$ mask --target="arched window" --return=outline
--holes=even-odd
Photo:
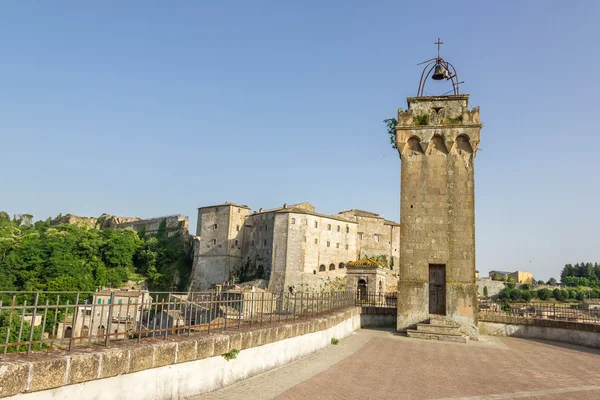
[[[340,262],[339,265],[339,269],[341,269],[345,268],[345,264],[342,262]]]
[[[67,326],[64,332],[64,338],[71,338],[72,336],[72,328],[71,326]]]
[[[329,270],[335,270],[335,264],[331,263],[329,266]]]
[[[326,271],[326,269],[325,265],[321,264],[323,265],[320,265],[319,270],[321,272]]]

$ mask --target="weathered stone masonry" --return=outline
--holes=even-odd
[[[396,131],[396,141],[401,160],[401,217],[400,260],[398,296],[398,330],[404,330],[429,318],[429,264],[445,265],[446,283],[445,309],[448,318],[460,324],[463,331],[475,339],[478,333],[477,326],[477,288],[475,278],[474,183],[474,157],[478,147],[482,125],[479,118],[479,108],[468,109],[468,95],[442,96],[408,98],[408,111],[399,110]]]

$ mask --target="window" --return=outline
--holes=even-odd
[[[318,244],[318,239],[314,239],[314,243],[317,244]]]
[[[347,243],[345,246],[346,251],[347,250],[349,249],[349,245]]]
[[[330,232],[331,228],[331,224],[328,224],[327,227],[327,228]]]
[[[216,231],[217,228],[217,224],[214,224],[213,226]]]
[[[335,263],[334,265],[333,263],[329,265],[329,270],[335,270]]]
[[[213,239],[212,242],[213,245],[216,245],[216,239]]]
[[[236,227],[236,231],[240,232],[238,231],[240,231],[240,227],[238,224]]]
[[[342,262],[340,263],[339,264],[339,269],[341,269],[345,268],[345,264]]]
[[[359,231],[358,235],[358,239],[361,240],[363,239],[363,233],[360,233]]]
[[[346,233],[349,233],[349,228],[347,225],[346,229]]]
[[[265,247],[267,245],[267,241],[265,239],[263,244],[264,244]]]
[[[330,241],[327,241],[327,247],[330,247]]]
[[[304,242],[308,241],[307,240],[306,236],[304,236],[303,239]]]
[[[313,274],[316,274],[318,272],[315,270],[313,270]]]
[[[339,243],[336,243],[336,248],[339,248]]]
[[[102,299],[99,298],[97,301],[97,304],[102,304]]]
[[[108,300],[108,304],[111,304],[111,300],[110,297]]]
[[[235,245],[237,248],[238,244],[238,240],[235,240]]]
[[[218,212],[219,211],[219,207],[216,207],[215,210],[215,212]]]
[[[295,224],[296,220],[295,222],[295,218],[291,218],[291,223],[294,224]]]
[[[321,264],[323,265],[320,265],[319,270],[321,272],[326,271],[326,269],[325,265]]]
[[[122,304],[122,300],[120,298],[118,301],[118,304]]]
[[[380,236],[381,235],[377,234],[375,236],[375,241],[378,242],[380,241]]]
[[[314,226],[316,228],[318,228],[318,223],[319,222],[315,221]]]
[[[341,228],[338,224],[337,228],[337,232],[340,232]]]

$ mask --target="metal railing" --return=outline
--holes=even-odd
[[[486,302],[480,302],[479,307],[480,312],[507,316],[518,317],[526,319],[543,319],[594,324],[600,324],[600,308],[594,305],[586,304],[537,303],[539,302],[526,303],[508,303]]]
[[[356,300],[355,304],[358,306],[369,307],[397,307],[397,292],[379,293],[372,293],[356,292]]]
[[[361,305],[387,306],[389,298],[384,295],[360,297],[355,292],[347,291],[324,293],[286,293],[279,295],[263,291],[238,290],[183,293],[157,293],[118,290],[94,292],[0,292],[0,355],[15,352],[24,352],[28,354],[34,350],[59,349],[72,351],[75,346],[105,345],[117,341],[140,341],[147,337],[167,337],[173,335],[208,334],[212,332],[237,329],[315,317],[331,311],[350,306]]]

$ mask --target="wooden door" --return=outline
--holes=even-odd
[[[446,284],[445,265],[437,264],[429,264],[429,313],[432,314],[446,315]]]

